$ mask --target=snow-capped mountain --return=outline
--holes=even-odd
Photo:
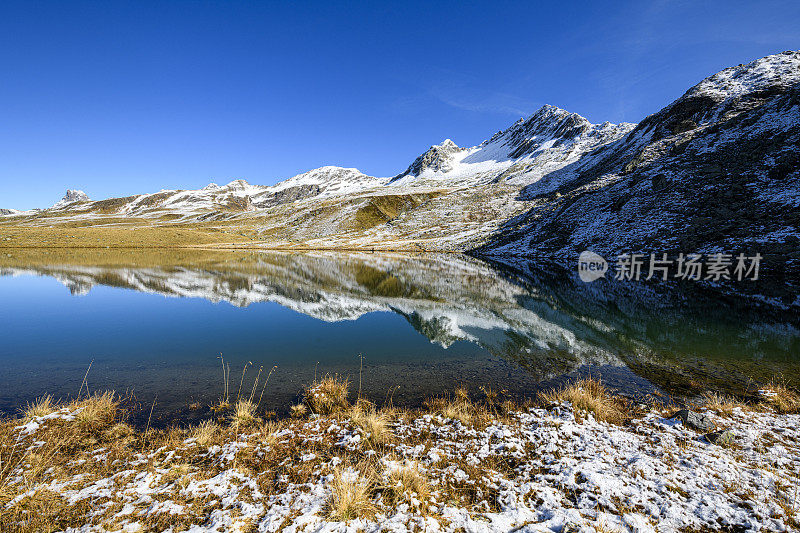
[[[253,185],[242,179],[236,179],[225,185],[212,183],[198,190],[163,190],[156,193],[135,195],[130,197],[90,202],[89,197],[80,191],[68,191],[67,195],[50,209],[113,214],[128,216],[151,216],[155,214],[204,215],[216,213],[227,215],[272,207],[281,204],[313,197],[324,198],[358,192],[364,192],[385,185],[388,180],[368,176],[353,168],[326,166],[292,177],[273,186]]]
[[[167,190],[117,199],[102,200],[86,205],[78,202],[89,202],[88,196],[79,191],[71,191],[50,209],[59,210],[67,209],[130,216],[152,216],[154,212],[198,216],[213,213],[229,216],[233,213],[254,211],[292,202],[314,198],[319,199],[368,193],[393,195],[412,193],[417,189],[471,187],[500,182],[517,187],[534,182],[542,176],[571,163],[589,151],[618,139],[633,128],[633,124],[609,124],[595,125],[579,115],[551,106],[545,106],[527,118],[523,118],[479,145],[471,148],[461,148],[449,139],[431,147],[413,161],[406,171],[392,178],[369,177],[355,168],[326,166],[291,177],[273,186],[252,185],[240,178],[222,186],[212,183],[198,190]]]
[[[511,221],[481,253],[547,256],[572,262],[580,251],[588,248],[607,256],[628,252],[690,253],[695,252],[747,252],[764,256],[770,275],[800,279],[800,52],[785,52],[724,70],[698,83],[677,100],[641,122],[624,137],[527,186],[522,193],[530,208],[526,214]],[[789,303],[798,299],[789,282],[784,299]]]
[[[73,204],[77,202],[86,202],[90,201],[89,196],[84,192],[80,190],[76,190],[68,189],[62,199],[51,207],[54,209],[60,209],[68,205]]]
[[[617,125],[606,122],[600,125],[593,124],[581,116],[547,104],[527,118],[522,118],[505,130],[499,132],[479,145],[471,148],[460,148],[449,138],[439,145],[432,146],[412,163],[406,171],[392,178],[390,183],[394,185],[467,184],[474,185],[482,183],[503,181],[515,184],[525,184],[532,183],[548,173],[568,165],[594,149],[617,140],[634,128],[635,124],[624,123]]]
[[[320,195],[328,196],[358,192],[385,185],[388,180],[384,178],[378,178],[365,175],[356,168],[345,168],[333,166],[325,166],[295,176],[279,183],[270,189],[274,191],[281,191],[295,187],[318,187]]]

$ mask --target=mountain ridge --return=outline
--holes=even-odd
[[[772,273],[800,273],[800,52],[786,51],[722,70],[700,81],[674,101],[636,124],[594,124],[579,115],[548,104],[477,145],[466,149],[449,139],[424,151],[402,173],[390,178],[369,177],[356,169],[328,166],[302,173],[272,186],[253,185],[239,179],[222,186],[211,184],[196,191],[167,191],[118,199],[73,201],[39,212],[9,213],[2,218],[20,225],[99,224],[109,218],[125,218],[127,224],[206,224],[223,236],[234,232],[252,239],[253,246],[281,248],[368,249],[407,251],[469,251],[475,255],[540,257],[571,265],[582,250],[591,249],[608,257],[627,252],[709,253],[723,251],[747,251],[768,256]],[[786,293],[780,297],[798,300]]]

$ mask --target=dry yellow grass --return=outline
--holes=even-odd
[[[231,418],[234,423],[241,426],[247,426],[255,424],[258,420],[256,416],[256,404],[252,401],[248,399],[241,399],[235,404]]]
[[[164,513],[149,515],[142,511],[137,519],[144,530],[184,530],[205,522],[216,507],[210,507],[210,498],[195,498],[185,491],[191,483],[212,479],[228,468],[249,477],[264,497],[284,493],[287,484],[325,484],[330,491],[324,511],[330,519],[345,521],[371,517],[405,504],[417,515],[437,517],[437,508],[443,504],[460,506],[472,513],[494,512],[503,501],[499,490],[479,481],[503,475],[513,480],[520,465],[509,457],[489,456],[476,464],[457,454],[421,465],[410,458],[403,459],[391,453],[387,443],[394,441],[406,448],[441,446],[433,427],[409,433],[410,419],[434,413],[456,420],[459,416],[472,425],[514,421],[521,406],[508,400],[498,405],[509,418],[472,399],[464,389],[450,397],[430,401],[427,409],[401,411],[382,409],[360,398],[353,407],[311,420],[290,418],[266,422],[256,421],[242,432],[235,409],[217,422],[206,421],[193,428],[152,429],[145,434],[124,422],[125,414],[112,393],[99,394],[67,404],[48,403],[53,411],[67,408],[77,419],[53,417],[46,421],[18,447],[4,446],[20,437],[19,420],[0,419],[0,527],[0,531],[55,531],[86,525],[89,513],[93,511],[92,524],[106,530],[120,530],[124,524],[113,517],[126,505],[120,492],[101,500],[87,498],[75,503],[45,488],[73,479],[87,485],[129,470],[134,476],[157,475],[161,487],[145,507],[169,500],[184,509],[181,514]],[[552,402],[571,401],[577,410],[608,415],[610,408],[624,410],[624,402],[614,397],[598,380],[576,382],[543,396]],[[385,435],[384,448],[361,445],[353,450],[336,445],[343,422],[349,419],[367,435]],[[237,442],[234,461],[218,463],[209,460],[209,448]],[[446,440],[458,439],[458,447],[470,442],[476,432],[449,427]],[[455,467],[467,474],[468,479],[442,478],[442,471]],[[391,433],[389,420],[406,421]],[[244,405],[242,416],[254,416],[252,406]],[[708,397],[726,407],[726,398]],[[246,490],[240,496],[245,502],[251,497]],[[795,511],[789,506],[783,512],[788,516]],[[85,419],[78,421],[78,414],[85,412]],[[246,520],[235,525],[247,528]],[[784,491],[788,501],[794,493]],[[340,396],[343,380],[338,378]],[[537,455],[537,449],[524,452]]]
[[[119,404],[113,392],[98,393],[84,400],[78,402],[77,404],[80,409],[76,416],[76,421],[78,425],[90,430],[98,429],[109,425],[116,417]]]
[[[193,429],[192,436],[200,446],[209,446],[215,439],[219,431],[219,427],[212,421],[207,420],[202,422]]]
[[[336,520],[347,521],[359,518],[368,518],[373,517],[377,509],[371,497],[372,491],[375,485],[375,477],[374,470],[369,465],[363,464],[353,468],[341,467],[336,469],[333,474],[333,478],[329,486],[331,493],[327,506],[329,516]]]
[[[350,411],[350,418],[355,425],[363,431],[364,435],[364,439],[372,445],[385,445],[392,441],[393,435],[389,425],[391,420],[389,415],[385,412],[377,410],[374,405],[364,402],[360,402]]]
[[[304,400],[312,412],[320,414],[329,414],[345,410],[349,407],[348,395],[350,382],[347,379],[336,376],[327,375],[321,379],[312,383],[305,391],[304,396]]]
[[[420,465],[415,462],[409,462],[389,472],[388,476],[388,481],[384,489],[385,494],[391,504],[395,506],[401,503],[416,500],[421,503],[430,502],[431,494],[431,490],[427,478],[422,474]]]
[[[54,223],[50,225],[30,225],[14,224],[7,222],[0,224],[0,230],[4,236],[0,248],[143,248],[192,247],[200,245],[233,244],[245,244],[254,240],[241,235],[241,231],[225,231],[217,224],[175,224],[169,223],[158,225],[146,219],[107,219],[99,218],[93,221],[83,221],[67,223]]]
[[[473,407],[471,403],[461,400],[457,400],[455,401],[446,401],[439,410],[442,416],[446,418],[460,421],[463,425],[468,425],[472,423],[474,419]]]
[[[730,416],[735,408],[748,408],[745,404],[732,397],[715,392],[707,392],[702,395],[703,401],[703,407],[713,411],[722,416]]]
[[[765,401],[780,413],[789,414],[796,413],[800,413],[800,395],[794,390],[790,388],[784,383],[777,379],[775,379],[763,388]]]
[[[499,414],[490,412],[490,405],[474,401],[469,396],[467,389],[463,387],[458,387],[454,394],[455,398],[445,397],[434,398],[426,402],[426,406],[428,410],[437,414],[445,419],[456,420],[466,426],[483,426],[494,416]]]
[[[53,402],[53,398],[50,394],[37,399],[32,403],[28,403],[23,412],[24,419],[29,420],[50,414],[55,411],[55,406]]]
[[[291,417],[296,418],[300,418],[306,415],[308,410],[305,404],[295,404],[290,407],[290,413]]]
[[[615,423],[621,423],[626,419],[627,409],[626,403],[619,397],[613,394],[600,380],[589,377],[565,384],[562,388],[540,394],[539,399],[546,404],[555,404],[563,402],[569,402],[578,414],[591,413],[597,420]]]
[[[136,431],[133,427],[128,424],[123,422],[119,422],[111,426],[104,434],[104,439],[112,441],[121,441],[133,437]]]

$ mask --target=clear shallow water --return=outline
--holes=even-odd
[[[315,375],[337,373],[349,376],[357,389],[363,353],[362,389],[373,401],[412,405],[464,383],[474,391],[485,384],[521,398],[570,378],[591,372],[625,393],[690,395],[708,387],[744,394],[777,373],[796,381],[800,364],[800,336],[796,315],[697,290],[697,286],[619,285],[602,280],[587,286],[569,272],[552,271],[530,263],[492,264],[459,255],[299,254],[223,252],[106,252],[77,250],[52,252],[14,251],[0,259],[0,411],[12,413],[43,393],[66,399],[77,394],[90,363],[89,390],[127,391],[146,416],[154,400],[157,423],[205,417],[224,389],[220,353],[231,368],[231,387],[236,394],[244,366],[250,363],[242,388],[248,393],[259,368],[276,367],[265,390],[262,406],[283,413]]]

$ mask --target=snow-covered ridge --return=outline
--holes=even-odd
[[[318,186],[324,189],[322,194],[330,195],[353,192],[387,184],[388,179],[369,176],[354,168],[347,168],[332,166],[324,166],[289,178],[275,185],[271,190],[278,191],[292,187],[311,186]]]
[[[474,148],[462,148],[449,139],[431,147],[413,161],[406,171],[390,179],[369,176],[354,168],[326,166],[296,175],[271,186],[253,185],[242,179],[236,179],[225,185],[211,183],[198,190],[163,190],[156,193],[135,195],[123,202],[92,203],[82,191],[71,191],[50,209],[92,212],[96,208],[128,216],[137,216],[166,211],[183,215],[197,215],[208,212],[249,211],[268,208],[280,204],[314,197],[324,198],[372,192],[394,194],[400,189],[469,187],[499,181],[515,185],[523,185],[536,181],[542,176],[575,161],[585,153],[625,135],[634,125],[592,124],[581,116],[553,106],[545,106],[527,118],[523,118]]]
[[[618,140],[634,128],[635,124],[624,123],[616,125],[608,122],[596,125],[581,116],[550,105],[545,105],[527,118],[521,118],[505,130],[499,132],[479,145],[469,148],[460,148],[449,139],[438,145],[432,146],[412,163],[405,172],[393,178],[390,184],[408,186],[437,183],[455,185],[477,185],[483,183],[500,181],[522,185],[533,183],[546,174],[576,161],[583,155],[605,144]]]
[[[115,213],[130,216],[138,216],[166,212],[184,215],[195,215],[210,212],[243,212],[266,208],[282,203],[310,197],[322,198],[367,191],[385,185],[388,180],[365,175],[356,169],[326,166],[287,179],[273,186],[252,185],[243,179],[236,179],[224,185],[210,183],[199,190],[162,190],[156,193],[136,195],[117,205],[107,206],[116,199],[93,202],[81,191],[68,191],[67,195],[50,209],[93,212],[97,208],[110,207]]]
[[[590,249],[608,258],[624,253],[666,250],[701,253],[755,249],[768,261],[762,267],[773,274],[772,286],[759,287],[760,296],[796,306],[800,263],[794,251],[800,238],[795,214],[800,194],[800,79],[800,52],[784,52],[721,71],[699,82],[675,101],[641,121],[629,134],[526,187],[521,194],[530,207],[525,215],[504,226],[504,233],[480,252],[502,256],[517,255],[545,257],[570,265],[582,250]]]
[[[477,145],[466,149],[449,139],[424,151],[400,174],[391,179],[371,177],[354,168],[326,166],[303,173],[268,187],[235,180],[225,185],[210,184],[198,190],[168,191],[100,201],[61,201],[55,207],[59,215],[47,222],[104,216],[161,217],[184,222],[260,217],[256,236],[277,246],[334,247],[442,250],[473,250],[493,239],[490,248],[500,255],[532,254],[536,242],[546,243],[535,252],[566,257],[589,244],[610,253],[652,242],[671,242],[675,248],[726,248],[798,237],[790,210],[798,205],[797,171],[800,116],[797,93],[800,80],[800,52],[784,52],[724,70],[705,79],[663,109],[636,124],[593,123],[579,115],[548,104]],[[704,222],[689,232],[685,224],[686,213],[699,220],[701,210],[718,228],[712,233]],[[732,227],[740,228],[737,242],[721,243]],[[758,217],[732,221],[750,208],[758,210]],[[36,214],[7,211],[4,220],[15,216]],[[432,195],[425,198],[407,198],[420,193]],[[553,239],[553,227],[563,225]],[[647,221],[632,227],[630,220]],[[732,222],[724,228],[719,221]]]
[[[764,57],[751,62],[727,68],[703,80],[688,91],[683,97],[706,95],[722,99],[728,99],[778,86],[788,86],[800,83],[800,51],[785,51],[785,52]]]

